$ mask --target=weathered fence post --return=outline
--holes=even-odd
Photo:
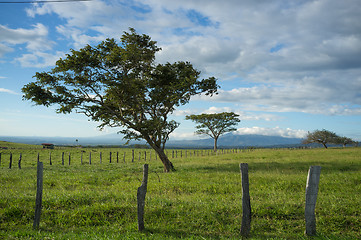
[[[137,206],[138,212],[137,210],[138,216],[138,231],[143,231],[145,227],[144,226],[144,216],[145,198],[147,190],[148,174],[148,164],[144,164],[143,167],[143,179],[140,187],[138,188],[137,193]]]
[[[52,165],[51,155],[51,151],[49,151],[49,164]]]
[[[118,151],[116,155],[117,161],[118,164],[119,162],[119,153]]]
[[[134,150],[132,150],[132,162],[134,162]]]
[[[102,162],[102,152],[100,152],[100,165]]]
[[[71,163],[71,153],[69,151],[69,157],[68,161],[69,159],[68,165],[72,164]]]
[[[64,152],[62,152],[62,165],[64,165]]]
[[[89,165],[91,165],[91,152],[89,152]]]
[[[18,164],[18,168],[21,169],[21,166],[22,154],[20,153]]]
[[[35,214],[33,226],[33,229],[37,229],[39,228],[41,212],[42,202],[43,183],[43,164],[42,162],[38,162],[37,165],[37,191],[36,195]]]
[[[110,158],[109,163],[113,162],[112,161],[112,152],[110,152]]]
[[[246,163],[241,163],[240,166],[241,175],[242,183],[242,219],[241,228],[240,232],[243,237],[248,237],[250,233],[251,225],[251,208],[249,190],[249,185],[248,168],[248,164]]]
[[[123,162],[125,163],[126,162],[125,159],[126,153],[124,151],[123,158]]]
[[[10,153],[9,165],[9,169],[13,168],[12,167],[12,153]]]
[[[306,191],[305,212],[305,217],[306,229],[305,234],[309,236],[316,235],[316,225],[315,210],[317,198],[319,181],[320,178],[321,168],[320,166],[311,166],[309,169],[307,180]]]

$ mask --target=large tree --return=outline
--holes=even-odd
[[[58,113],[69,113],[73,111],[84,114],[94,121],[99,122],[99,127],[120,127],[125,139],[144,139],[157,153],[164,166],[164,172],[174,171],[173,165],[164,153],[165,144],[171,134],[180,124],[167,118],[174,111],[176,107],[188,103],[191,96],[203,93],[211,96],[217,92],[218,86],[214,77],[199,80],[200,73],[188,62],[181,62],[161,64],[155,64],[155,53],[161,50],[149,36],[136,33],[131,27],[129,32],[124,32],[119,43],[114,39],[107,39],[96,46],[88,45],[79,50],[73,50],[63,59],[58,60],[55,67],[51,71],[45,72],[39,72],[35,74],[36,81],[25,85],[22,90],[24,94],[23,99],[32,101],[36,104],[45,106],[56,105]]]
[[[316,130],[313,132],[309,132],[306,137],[306,138],[303,142],[303,144],[315,143],[319,143],[322,144],[327,150],[327,145],[328,143],[339,144],[340,142],[340,137],[335,133],[324,129],[322,130]]]
[[[239,115],[232,112],[224,112],[220,113],[210,114],[188,115],[186,117],[187,120],[191,120],[196,123],[197,123],[196,127],[198,130],[194,133],[201,135],[207,135],[214,139],[214,151],[217,151],[217,146],[218,138],[225,133],[237,130],[234,126],[235,126],[240,122]]]

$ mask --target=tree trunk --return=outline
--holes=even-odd
[[[327,149],[327,147],[326,143],[322,142],[323,146]]]
[[[164,172],[168,172],[175,171],[175,169],[172,163],[168,158],[164,152],[163,149],[159,148],[154,148],[163,164],[164,168]]]
[[[147,142],[155,151],[159,157],[163,164],[164,168],[164,172],[168,172],[175,171],[175,169],[172,163],[168,158],[165,153],[163,148],[159,146],[148,137],[144,137],[144,138]]]
[[[214,152],[217,152],[217,144],[218,138],[214,138]]]

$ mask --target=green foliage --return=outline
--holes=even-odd
[[[172,159],[178,164],[178,171],[171,174],[163,174],[161,162],[147,159],[149,165],[149,177],[145,211],[145,233],[138,233],[136,221],[136,192],[141,183],[143,158],[138,161],[138,152],[151,150],[136,150],[135,162],[130,161],[132,149],[86,149],[87,153],[83,153],[86,160],[89,150],[94,158],[91,166],[85,162],[81,165],[80,160],[82,149],[66,148],[50,150],[28,149],[2,149],[2,162],[0,166],[0,239],[241,239],[239,234],[242,212],[239,162],[249,163],[250,190],[252,213],[251,239],[309,239],[304,236],[304,220],[305,188],[308,168],[312,165],[322,166],[316,213],[318,235],[311,239],[360,239],[361,172],[360,148],[342,148],[295,150],[244,150],[223,155],[194,154],[188,150],[187,159],[183,151],[183,158]],[[40,151],[40,160],[44,162],[44,178],[43,209],[39,231],[32,230],[36,188],[36,160],[38,151]],[[11,151],[16,160],[19,153],[23,153],[23,169],[7,169],[8,156]],[[122,161],[109,163],[107,151],[126,152],[126,164]],[[60,157],[62,151],[72,153],[72,165],[61,165]],[[48,164],[49,151],[53,154],[53,166]],[[99,152],[103,152],[103,163],[99,162]]]
[[[342,144],[344,147],[345,145],[354,143],[355,142],[351,139],[346,137],[341,137],[336,134],[336,133],[323,129],[324,130],[316,130],[310,134],[310,131],[303,142],[304,144],[315,143],[319,143],[323,145],[326,149],[328,143],[335,144]]]
[[[161,50],[149,36],[137,34],[133,28],[129,33],[124,33],[119,44],[113,39],[107,39],[95,47],[88,45],[79,50],[73,50],[63,59],[58,60],[55,67],[50,72],[38,72],[34,75],[37,80],[24,86],[22,90],[24,94],[23,99],[30,100],[36,104],[45,106],[56,105],[58,113],[69,113],[73,111],[84,114],[93,120],[100,123],[99,128],[107,126],[124,128],[120,132],[124,134],[126,139],[144,139],[152,148],[156,150],[165,165],[165,170],[169,172],[170,162],[164,156],[163,152],[170,133],[178,127],[178,123],[167,118],[173,112],[177,106],[183,105],[189,102],[191,96],[203,93],[207,95],[216,94],[218,86],[214,77],[199,80],[200,72],[194,69],[190,62],[180,62],[161,64],[156,65],[154,61],[156,53]]]

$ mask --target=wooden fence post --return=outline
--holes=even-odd
[[[306,227],[305,234],[309,236],[317,235],[316,234],[316,225],[315,210],[317,198],[319,181],[320,178],[321,168],[320,166],[311,166],[309,169],[307,180],[306,191],[305,212],[305,219]]]
[[[126,153],[124,151],[123,158],[123,162],[125,163],[126,162],[125,159]]]
[[[119,163],[119,153],[118,151],[116,156],[117,160],[117,163]]]
[[[69,162],[68,164],[70,165],[71,163],[71,153],[69,151],[69,160],[68,158]]]
[[[144,164],[143,167],[143,179],[140,187],[138,188],[137,193],[137,206],[138,212],[137,210],[138,220],[138,231],[143,231],[145,227],[144,226],[144,216],[145,198],[147,190],[148,174],[148,164]]]
[[[37,165],[37,191],[36,195],[35,214],[33,226],[33,229],[37,229],[39,228],[41,212],[42,202],[43,183],[43,164],[42,162],[38,162]]]
[[[91,152],[89,152],[89,165],[91,165]]]
[[[62,165],[64,165],[64,152],[62,152]]]
[[[13,168],[12,167],[12,153],[10,153],[9,165],[9,169]]]
[[[242,237],[248,237],[250,233],[251,225],[251,208],[249,190],[249,185],[248,168],[248,164],[246,163],[241,163],[240,166],[242,182],[242,219],[241,230],[240,232]]]
[[[51,155],[51,151],[49,151],[49,164],[52,165]]]
[[[102,162],[102,152],[100,152],[100,165]]]
[[[113,162],[112,161],[112,152],[110,152],[110,158],[109,163]]]
[[[18,164],[18,168],[21,169],[21,166],[22,154],[20,153]]]
[[[134,150],[132,150],[132,162],[134,162]]]

